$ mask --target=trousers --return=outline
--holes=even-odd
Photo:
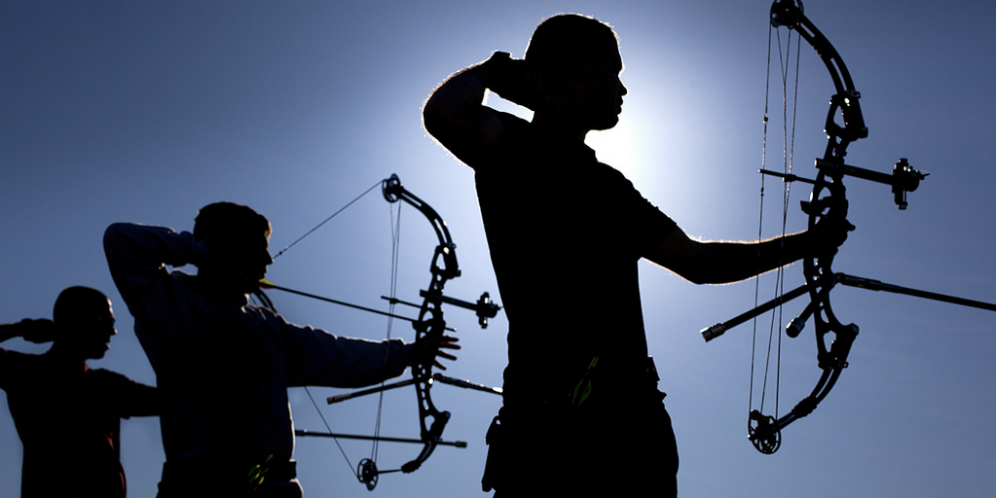
[[[482,487],[495,489],[495,498],[518,498],[560,496],[584,497],[605,496],[642,496],[673,497],[677,495],[678,451],[670,417],[663,402],[664,394],[656,390],[656,378],[652,389],[645,383],[602,384],[593,389],[591,397],[579,406],[569,403],[545,403],[529,406],[504,406],[488,432],[489,453]]]

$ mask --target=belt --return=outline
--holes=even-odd
[[[271,483],[289,482],[296,478],[296,460],[271,460],[255,465],[197,459],[185,459],[178,461],[167,461],[164,465],[160,490],[175,493],[177,497],[186,489],[204,489],[205,485],[210,488],[233,489],[250,489],[262,482]]]

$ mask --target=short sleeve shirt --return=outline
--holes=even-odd
[[[120,418],[134,416],[153,415],[158,412],[155,388],[135,382],[120,374],[102,369],[90,369],[84,363],[68,364],[55,358],[51,354],[35,355],[19,353],[0,348],[0,387],[6,391],[9,408],[24,448],[22,471],[22,496],[93,496],[110,497],[125,496],[125,478],[119,459],[120,454],[119,437]]]
[[[676,226],[672,220],[644,198],[620,172],[598,161],[593,150],[579,142],[569,140],[508,114],[502,114],[504,134],[497,154],[471,165],[475,169],[477,190],[491,255],[509,324],[509,364],[505,372],[506,403],[520,395],[529,398],[554,396],[574,384],[595,355],[602,365],[642,364],[647,352],[639,290],[638,261],[648,251],[664,242]]]

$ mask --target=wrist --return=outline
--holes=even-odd
[[[480,66],[482,70],[481,80],[487,88],[504,99],[534,111],[545,105],[549,98],[550,92],[537,72],[524,60],[511,58],[509,53],[497,51]]]
[[[481,80],[485,87],[493,90],[493,85],[501,86],[502,74],[507,72],[507,65],[511,62],[511,58],[508,52],[495,51],[489,58],[477,66]]]
[[[406,343],[402,346],[405,353],[405,364],[408,366],[416,366],[419,362],[418,353],[418,349],[415,342],[411,343]]]

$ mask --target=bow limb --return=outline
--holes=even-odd
[[[804,14],[802,2],[798,0],[776,0],[771,7],[771,26],[776,28],[782,26],[794,30],[813,47],[824,63],[833,82],[836,92],[831,99],[831,104],[827,117],[825,130],[829,139],[824,159],[837,158],[842,162],[848,143],[868,136],[868,131],[865,125],[859,102],[860,94],[855,88],[849,72],[838,52],[829,41]],[[843,120],[843,126],[836,123],[835,118],[839,110]]]

